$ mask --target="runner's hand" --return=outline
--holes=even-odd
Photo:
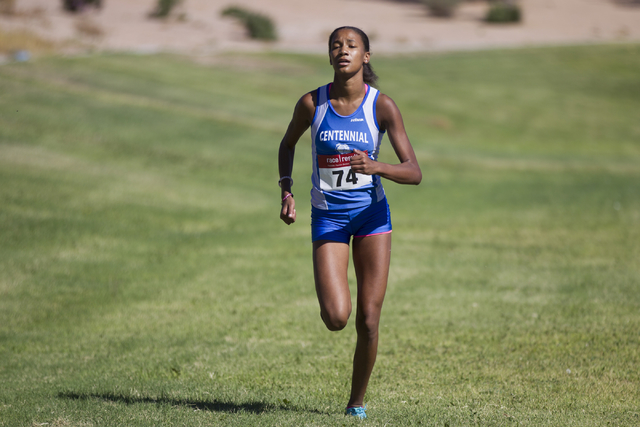
[[[351,158],[350,163],[351,167],[354,172],[363,174],[368,175],[374,175],[376,172],[375,168],[377,162],[369,158],[365,152],[355,149],[353,150],[354,156]]]
[[[280,217],[287,225],[289,225],[295,222],[296,218],[295,202],[294,197],[290,196],[283,202],[281,210]]]

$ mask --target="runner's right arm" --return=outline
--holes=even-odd
[[[280,177],[291,177],[292,175],[295,147],[300,138],[311,125],[315,113],[314,98],[315,93],[306,93],[298,102],[295,107],[292,119],[284,136],[280,144],[278,156],[279,173]],[[286,197],[291,193],[291,186],[292,182],[289,178],[280,181],[281,187],[281,199],[283,199],[280,218],[288,225],[296,221],[295,201],[293,196]]]

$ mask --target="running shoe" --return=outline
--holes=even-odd
[[[363,407],[347,407],[345,413],[345,415],[354,416],[363,419],[367,418],[367,416],[365,412],[366,406],[366,405]]]

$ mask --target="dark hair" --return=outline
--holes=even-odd
[[[365,48],[365,52],[370,52],[370,45],[368,36],[360,29],[356,27],[348,26],[344,26],[335,29],[331,34],[329,38],[329,50],[331,50],[332,41],[337,32],[343,30],[352,30],[358,34],[361,38]],[[377,82],[378,78],[372,67],[370,63],[364,63],[363,66],[363,78],[364,82],[370,85],[375,86]]]

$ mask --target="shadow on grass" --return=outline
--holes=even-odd
[[[210,401],[197,401],[186,399],[179,399],[164,397],[153,398],[149,397],[109,393],[86,393],[60,392],[57,398],[73,400],[84,400],[97,399],[117,403],[123,403],[128,405],[141,403],[146,404],[169,405],[177,407],[187,407],[195,410],[232,413],[242,412],[246,412],[258,414],[266,412],[285,411],[302,411],[293,405],[274,404],[259,402],[250,402],[237,404],[232,402]],[[307,410],[307,412],[319,414],[324,413],[317,410]]]

